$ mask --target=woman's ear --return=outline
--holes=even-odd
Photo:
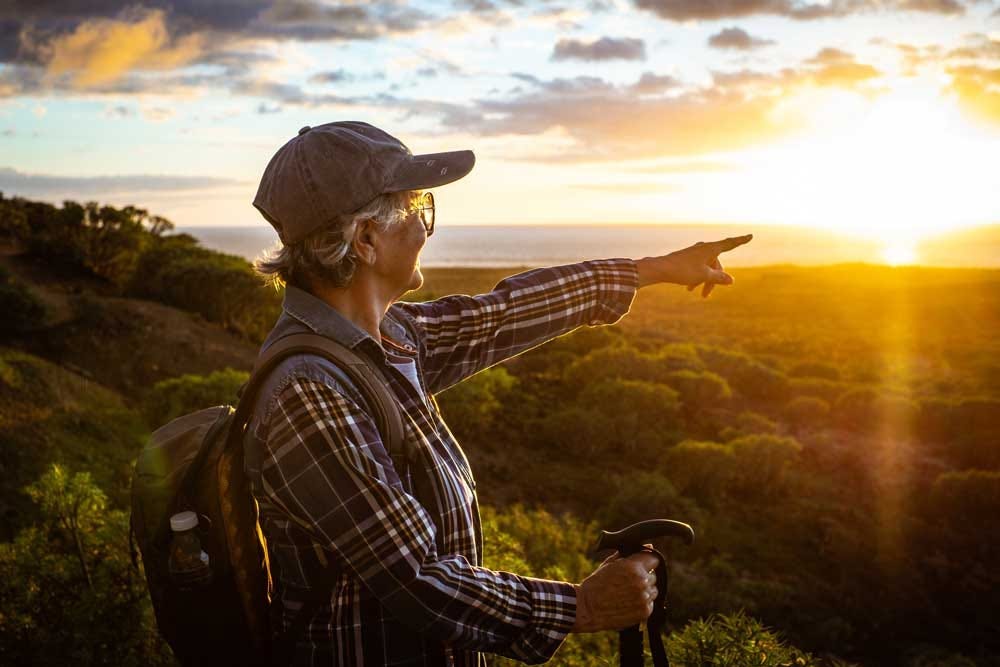
[[[355,255],[362,262],[369,265],[375,264],[378,229],[373,219],[367,219],[358,222],[353,241],[352,246]]]

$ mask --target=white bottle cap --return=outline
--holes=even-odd
[[[181,532],[195,528],[199,523],[198,518],[196,513],[191,511],[185,511],[173,515],[170,519],[170,525],[173,532]]]

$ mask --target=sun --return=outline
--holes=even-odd
[[[886,247],[885,258],[888,263],[906,263],[916,259],[914,245],[922,239],[966,226],[989,223],[996,216],[995,139],[984,140],[981,130],[968,122],[955,101],[942,93],[939,81],[909,79],[889,81],[880,93],[865,95],[847,90],[803,92],[802,110],[810,119],[810,131],[771,148],[755,161],[756,178],[748,180],[745,187],[766,194],[773,218],[781,222],[818,227],[878,241]]]
[[[886,246],[882,252],[882,256],[885,263],[892,266],[909,265],[915,264],[917,260],[917,253],[914,246],[907,244],[895,244]]]

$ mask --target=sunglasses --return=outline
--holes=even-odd
[[[429,192],[424,192],[417,201],[415,206],[409,210],[409,214],[418,214],[429,238],[432,234],[434,229],[435,215],[435,206],[433,194]]]

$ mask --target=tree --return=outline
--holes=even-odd
[[[494,367],[480,372],[453,386],[436,397],[440,401],[441,410],[449,426],[459,438],[479,439],[489,434],[495,426],[495,420],[508,397],[518,381],[502,367]]]
[[[6,664],[58,664],[163,665],[174,664],[168,647],[157,636],[144,583],[128,561],[127,515],[119,510],[109,509],[104,493],[92,482],[89,473],[71,473],[56,464],[25,491],[38,505],[41,517],[39,523],[20,532],[11,543],[0,543],[0,599],[5,600],[0,615],[0,652]]]

